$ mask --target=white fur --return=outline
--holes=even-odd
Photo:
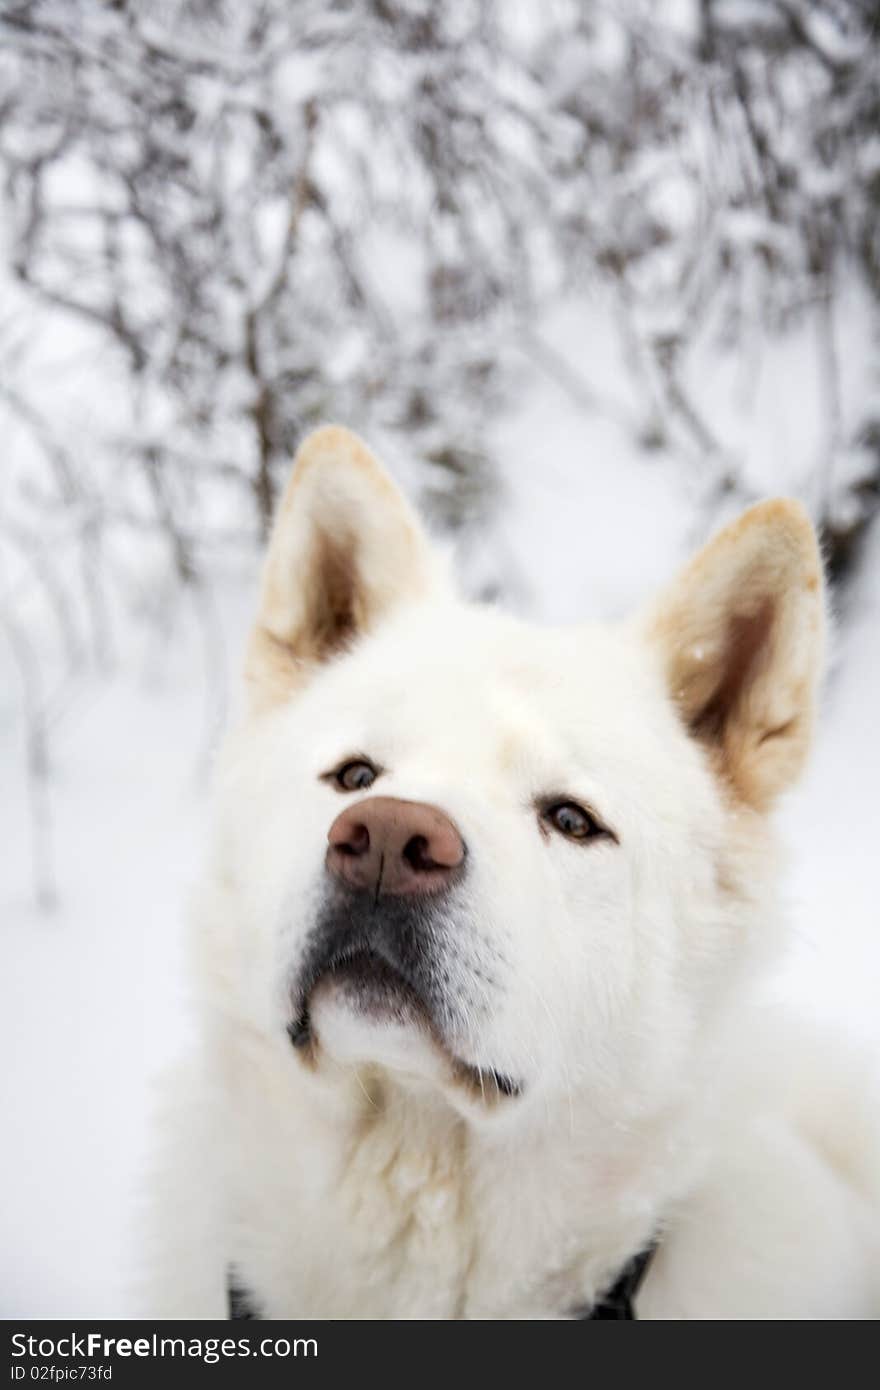
[[[661,1243],[638,1301],[639,1317],[869,1317],[880,1311],[880,1145],[858,1067],[798,1027],[763,1015],[749,1000],[758,969],[780,940],[772,838],[766,819],[724,785],[710,757],[680,719],[651,623],[547,631],[459,602],[439,579],[378,615],[352,650],[317,663],[304,682],[248,719],[230,739],[219,770],[214,844],[195,912],[194,955],[201,1002],[201,1052],[170,1082],[151,1232],[154,1245],[145,1310],[153,1315],[225,1317],[224,1268],[232,1262],[272,1316],[391,1318],[554,1318],[594,1300],[641,1245],[660,1232]],[[439,806],[456,822],[470,850],[463,904],[440,944],[458,1007],[446,1042],[459,1059],[521,1079],[523,1095],[487,1104],[452,1081],[439,1050],[412,1025],[364,1021],[332,993],[316,1004],[317,1066],[307,1067],[286,1037],[290,985],[322,892],[327,828],[347,800],[320,775],[358,751],[386,769],[374,792]],[[580,845],[541,830],[533,803],[551,792],[593,807],[618,837]]]

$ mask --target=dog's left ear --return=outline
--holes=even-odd
[[[763,811],[798,774],[808,754],[824,648],[824,601],[822,567],[814,529],[802,505],[790,500],[776,500],[755,505],[717,535],[685,569],[649,611],[644,624],[648,639],[658,647],[670,694],[690,732],[704,745],[717,772],[744,803]]]
[[[426,597],[441,584],[437,557],[413,510],[375,457],[355,434],[339,426],[324,426],[308,436],[298,450],[291,476],[277,511],[265,565],[258,612],[245,661],[253,709],[266,709],[289,696],[316,668],[340,654],[399,605]]]

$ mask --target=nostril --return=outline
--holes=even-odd
[[[422,872],[442,867],[430,854],[430,847],[428,838],[423,835],[415,835],[410,838],[403,849],[403,857],[415,871]]]
[[[352,857],[359,857],[367,853],[370,847],[370,836],[366,825],[361,823],[353,826],[347,830],[345,838],[336,842],[333,847],[342,855]]]

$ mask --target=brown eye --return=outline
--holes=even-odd
[[[575,802],[569,801],[552,803],[542,810],[542,818],[567,839],[583,842],[601,836],[611,834],[589,812]]]
[[[368,761],[361,759],[347,762],[332,774],[332,778],[339,789],[348,792],[365,790],[375,781],[378,775],[377,769]]]

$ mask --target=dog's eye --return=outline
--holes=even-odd
[[[377,769],[368,761],[363,758],[346,762],[331,775],[332,779],[340,790],[348,792],[365,790],[374,782],[379,774]]]
[[[607,836],[611,834],[593,815],[580,805],[572,801],[559,801],[547,805],[541,809],[542,819],[557,831],[568,839],[583,842],[602,836]]]

